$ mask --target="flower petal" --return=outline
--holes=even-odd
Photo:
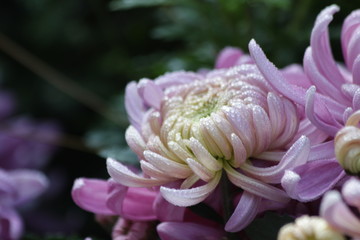
[[[13,182],[14,182],[17,189],[17,199],[15,200],[15,204],[20,204],[36,197],[39,195],[48,187],[49,183],[47,177],[42,173],[38,171],[33,170],[21,169],[16,169],[18,170],[13,170],[9,172]]]
[[[290,171],[286,171],[281,181],[282,186],[291,197],[300,201],[303,202],[311,201],[320,197],[327,191],[333,187],[337,182],[345,176],[345,173],[338,163],[334,158],[330,160],[321,160],[309,162],[303,165],[297,167]],[[320,171],[323,174],[319,174]]]
[[[111,209],[118,215],[124,218],[134,221],[148,221],[157,219],[153,206],[156,197],[158,192],[153,191],[146,188],[134,188],[132,187],[128,188],[116,183],[110,184],[109,197],[107,202],[107,206]]]
[[[252,222],[258,213],[260,206],[261,201],[261,197],[252,194],[245,191],[242,195],[238,204],[236,208],[231,216],[225,226],[225,230],[228,232],[235,232],[243,230],[250,222]]]
[[[357,207],[359,210],[360,212],[360,180],[359,180],[355,178],[351,178],[344,184],[342,190],[342,194],[344,198],[349,205]]]
[[[257,167],[249,164],[244,164],[241,169],[248,173],[256,178],[268,183],[280,183],[280,182],[285,170],[305,163],[308,159],[309,154],[310,150],[310,142],[308,138],[303,136],[297,140],[286,153],[282,159],[277,165],[265,168],[261,167]]]
[[[225,232],[220,229],[203,225],[202,224],[183,222],[163,222],[157,226],[157,231],[159,235],[162,240],[190,240],[197,239],[216,240],[221,239],[226,236]]]
[[[107,181],[103,180],[93,179],[80,178],[75,180],[72,190],[71,194],[74,201],[78,206],[85,210],[92,212],[96,214],[111,215],[115,215],[115,213],[106,205],[106,201],[108,196],[108,192],[109,186]]]
[[[360,12],[359,10],[355,10],[349,15],[347,17],[344,21],[341,34],[342,51],[344,56],[344,58],[348,68],[349,69],[356,70],[351,68],[354,67],[349,63],[348,56],[348,48],[349,42],[353,33],[360,25]]]
[[[330,191],[325,194],[321,204],[320,215],[329,222],[330,225],[339,231],[344,233],[353,237],[360,237],[360,222],[358,218],[353,214],[347,206],[342,200],[340,194],[336,191]]]
[[[305,101],[305,89],[288,83],[284,77],[278,69],[274,65],[274,64],[269,61],[262,50],[252,38],[249,44],[249,49],[250,53],[259,69],[264,76],[272,86],[282,94],[288,98],[301,105],[304,105]]]
[[[221,172],[218,172],[211,181],[210,181],[206,184],[202,185],[202,186],[189,189],[175,189],[162,186],[160,189],[160,191],[163,197],[168,201],[173,204],[177,206],[191,206],[201,202],[202,201],[213,191],[219,182],[221,176]]]
[[[227,68],[235,66],[238,60],[243,54],[243,53],[240,49],[232,47],[226,47],[219,53],[217,59],[216,58],[215,68],[219,69],[220,68]]]
[[[167,201],[163,198],[161,194],[158,194],[156,198],[153,206],[157,217],[159,221],[163,222],[174,221],[183,221],[186,208],[184,207],[179,207],[172,204]]]
[[[332,19],[335,12],[339,11],[339,7],[335,5],[331,5],[320,12],[317,18],[311,34],[310,44],[312,49],[313,49],[312,54],[315,62],[321,74],[327,78],[336,88],[340,89],[342,84],[346,82],[345,81],[338,68],[332,55],[331,49],[329,41],[328,26]]]
[[[18,213],[11,209],[1,208],[0,209],[0,239],[9,240],[13,240],[20,239],[21,236],[23,232],[23,222],[21,218],[18,214]]]
[[[248,177],[240,173],[235,170],[230,166],[227,164],[225,164],[225,169],[228,177],[231,182],[235,185],[242,188],[243,190],[264,198],[280,202],[285,202],[289,201],[289,199],[285,192],[280,189],[253,178]]]
[[[335,136],[338,130],[342,127],[332,116],[326,106],[325,103],[318,99],[316,106],[319,107],[315,113],[314,105],[315,99],[315,93],[316,89],[313,85],[312,87],[310,87],[306,93],[306,103],[305,107],[306,115],[311,122],[317,127],[331,136]],[[322,117],[318,117],[319,114]],[[328,121],[330,122],[326,122],[325,119]]]
[[[123,185],[131,187],[148,187],[157,186],[167,182],[163,180],[146,178],[140,176],[134,173],[130,170],[124,165],[114,159],[108,158],[107,161],[107,169],[110,176],[117,182]]]
[[[127,114],[128,114],[130,123],[139,131],[140,131],[143,117],[146,110],[145,106],[138,92],[137,88],[137,84],[135,82],[131,82],[126,86],[125,95],[125,106]]]

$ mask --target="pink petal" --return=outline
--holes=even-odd
[[[335,159],[333,160],[321,160],[309,162],[303,165],[297,167],[290,171],[286,171],[281,181],[282,186],[291,197],[300,201],[305,202],[314,200],[322,196],[325,192],[334,187],[336,183],[342,179],[345,175],[345,173]]]
[[[131,187],[148,187],[157,186],[162,184],[166,182],[167,181],[162,180],[146,178],[140,176],[134,173],[130,170],[124,165],[114,159],[108,158],[107,161],[107,169],[110,176],[117,182],[123,185]]]
[[[159,110],[161,105],[161,102],[163,98],[164,94],[160,87],[150,80],[146,80],[139,83],[139,87],[143,88],[142,91],[142,96],[144,100],[144,101],[147,105],[156,109]]]
[[[335,86],[319,72],[316,66],[315,62],[313,58],[312,51],[311,47],[307,47],[304,58],[304,70],[311,80],[312,83],[316,86],[320,93],[325,94],[323,95],[331,96],[336,99],[342,103],[347,104],[348,100],[344,97],[340,90],[342,89]]]
[[[314,105],[315,99],[315,93],[316,89],[313,85],[306,93],[306,103],[305,107],[306,115],[311,122],[318,128],[331,136],[335,136],[338,131],[342,126],[334,119],[333,118],[325,104],[319,99],[317,99],[317,103],[316,105],[318,108],[315,114],[315,112]],[[322,117],[318,117],[319,114]],[[327,123],[324,119],[326,119]]]
[[[143,117],[146,110],[144,103],[139,94],[138,95],[137,85],[135,82],[131,82],[126,86],[125,95],[125,105],[126,111],[129,117],[129,119],[132,125],[138,130],[140,130]]]
[[[309,139],[303,136],[297,140],[286,153],[282,160],[277,165],[270,167],[257,167],[249,164],[245,164],[242,168],[246,173],[248,173],[256,178],[268,183],[279,183],[283,175],[285,170],[303,164],[307,161],[309,155],[310,149],[310,144]]]
[[[356,178],[352,178],[346,182],[343,186],[342,190],[342,194],[344,198],[349,205],[357,207],[359,210],[360,212],[360,180]]]
[[[9,176],[10,175],[16,187],[17,191],[17,198],[15,201],[16,204],[20,204],[25,202],[38,196],[45,191],[49,184],[47,177],[42,173],[38,171],[32,170],[22,169],[18,169],[9,172]]]
[[[225,232],[220,229],[199,224],[195,223],[181,222],[165,222],[157,225],[157,231],[159,235],[162,240],[191,240],[196,239],[217,240],[221,239],[225,236]]]
[[[255,61],[257,66],[261,72],[268,81],[275,89],[288,98],[301,105],[304,105],[305,101],[305,89],[292,84],[288,83],[282,74],[266,57],[262,50],[252,38],[249,44],[249,50],[251,55]]]
[[[321,204],[320,215],[329,222],[330,225],[339,231],[344,233],[353,237],[360,237],[360,222],[358,218],[353,214],[347,206],[342,200],[340,194],[336,191],[331,191],[326,193],[323,199]]]
[[[216,61],[215,68],[219,69],[220,68],[227,68],[235,66],[238,60],[243,54],[243,53],[240,49],[232,47],[226,47],[219,53],[217,58]]]
[[[333,18],[333,14],[339,10],[339,7],[335,5],[332,5],[321,11],[317,18],[314,26],[312,31],[310,43],[312,50],[314,60],[321,74],[327,78],[333,85],[339,89],[345,81],[340,72],[336,64],[332,55],[329,41],[328,30],[328,26]]]
[[[353,33],[360,25],[360,12],[359,10],[355,10],[349,15],[348,15],[343,24],[341,35],[342,49],[345,61],[349,69],[352,69],[352,65],[349,64],[348,57],[348,45],[350,40]]]
[[[150,190],[146,188],[128,188],[123,186],[119,184],[113,183],[110,188],[109,193],[109,197],[106,205],[116,213],[122,217],[134,221],[142,221],[157,220],[153,206],[156,197],[158,193],[154,191]]]
[[[360,85],[360,53],[354,61],[352,73],[353,83],[359,85]]]
[[[332,140],[319,144],[313,145],[311,148],[310,154],[309,157],[309,161],[319,160],[326,159],[330,159],[335,158],[334,145],[334,141]]]
[[[97,214],[110,215],[116,215],[106,204],[108,193],[109,186],[107,181],[94,179],[79,178],[75,180],[72,190],[71,194],[74,201],[77,205],[83,209]]]
[[[282,69],[281,68],[281,72],[287,81],[288,82],[293,85],[296,85],[305,89],[309,88],[311,85],[311,83],[308,78],[306,74],[305,74],[302,66],[297,64],[291,64]]]
[[[23,232],[23,222],[21,218],[18,214],[18,213],[11,209],[1,208],[0,209],[0,239],[9,240],[15,240],[20,239],[21,236]]]
[[[226,164],[224,168],[230,181],[237,186],[242,188],[245,191],[247,191],[255,195],[268,199],[280,202],[287,202],[289,199],[285,192],[280,189],[253,178],[248,177],[236,171],[230,166]]]
[[[356,58],[360,55],[360,25],[352,34],[348,45],[347,47],[347,51],[348,55],[347,64],[349,64],[349,67],[350,71],[357,70],[353,67],[355,67],[354,63]]]
[[[154,82],[158,85],[163,89],[165,89],[168,91],[176,91],[176,86],[189,83],[198,80],[200,80],[204,77],[201,75],[193,72],[177,71],[175,72],[167,73],[155,79]],[[170,88],[173,87],[175,88]]]
[[[260,207],[261,199],[261,198],[245,191],[242,195],[238,204],[236,208],[231,216],[225,226],[225,230],[228,232],[235,232],[243,230],[245,227],[253,221],[258,213]]]
[[[162,186],[160,189],[160,191],[163,197],[168,201],[173,204],[177,206],[182,206],[186,207],[187,206],[191,206],[201,202],[202,201],[207,197],[209,196],[211,192],[215,189],[220,180],[221,174],[219,171],[210,182],[199,187],[195,187],[190,189],[175,189]]]
[[[172,221],[183,221],[186,208],[184,207],[179,207],[172,204],[167,201],[159,194],[158,194],[156,198],[153,206],[155,210],[156,215],[159,221],[163,222]]]
[[[146,160],[154,166],[168,175],[177,178],[181,179],[186,178],[191,175],[192,171],[191,170],[187,165],[179,163],[165,157],[161,156],[161,155],[151,151],[147,150],[145,151],[144,152],[144,156]]]
[[[309,138],[310,141],[312,145],[316,145],[321,143],[323,142],[329,137],[328,134],[327,134],[320,130],[315,126],[306,118],[302,120],[301,120],[298,131],[295,136],[294,139],[298,139],[300,136],[304,135]]]

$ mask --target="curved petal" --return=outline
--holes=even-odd
[[[223,230],[212,227],[206,226],[201,224],[184,222],[165,222],[157,225],[157,231],[159,235],[162,240],[187,240],[200,239],[215,240],[222,239],[226,235]]]
[[[261,201],[261,197],[252,194],[245,191],[242,195],[238,204],[236,208],[231,216],[225,226],[225,230],[229,232],[235,232],[243,230],[249,223],[253,221],[258,213],[260,206]]]
[[[71,193],[73,201],[80,207],[85,210],[92,212],[96,214],[111,215],[115,215],[115,213],[108,207],[106,203],[108,195],[109,186],[107,181],[103,180],[93,179],[80,178],[75,180]]]
[[[304,62],[304,70],[311,80],[311,81],[319,90],[319,92],[328,96],[331,96],[339,101],[340,101],[345,104],[349,103],[348,102],[348,101],[344,96],[341,91],[341,88],[338,88],[335,86],[319,72],[314,61],[312,53],[312,48],[308,47],[306,50],[303,62]]]
[[[359,210],[360,212],[360,180],[355,178],[352,178],[346,182],[343,186],[342,190],[342,194],[344,198],[349,205],[357,207]]]
[[[305,107],[306,115],[311,122],[317,127],[331,136],[335,136],[338,131],[342,126],[334,119],[333,118],[326,106],[320,99],[316,99],[318,100],[316,105],[318,108],[315,113],[314,105],[315,99],[315,93],[316,89],[313,85],[312,87],[310,87],[306,93],[306,103]],[[322,119],[328,119],[326,120],[331,122],[329,123]],[[322,117],[318,117],[318,115],[320,116]]]
[[[324,195],[324,197],[321,203],[320,215],[329,222],[331,226],[344,233],[353,237],[360,237],[360,220],[356,217],[342,200],[340,194],[336,191],[330,191]]]
[[[340,89],[342,84],[345,83],[345,79],[342,76],[332,55],[331,49],[329,41],[328,26],[332,19],[335,12],[339,11],[339,7],[336,5],[331,5],[320,12],[317,18],[311,34],[310,44],[312,49],[312,54],[315,62],[318,68],[322,75],[326,77],[336,88]]]
[[[235,185],[242,188],[243,190],[264,198],[280,202],[286,202],[290,200],[284,191],[271,185],[265,183],[256,179],[248,177],[240,173],[235,170],[230,166],[227,163],[224,168],[230,181]]]
[[[4,209],[0,208],[0,239],[9,240],[13,240],[20,239],[21,236],[23,232],[23,222],[21,218],[18,214],[18,213],[11,209]]]
[[[154,108],[158,110],[160,109],[162,99],[163,99],[164,94],[160,87],[150,80],[143,80],[139,82],[139,88],[143,88],[142,89],[141,93],[145,103],[149,106]]]
[[[356,10],[349,14],[344,21],[342,29],[341,36],[342,50],[346,64],[349,69],[352,69],[352,67],[349,63],[348,58],[348,45],[350,40],[353,33],[360,25],[360,10]]]
[[[296,141],[286,153],[282,159],[277,165],[265,168],[253,166],[249,164],[245,164],[240,168],[256,178],[268,183],[280,183],[280,182],[285,170],[298,166],[307,162],[310,150],[310,142],[308,138],[303,136]]]
[[[110,176],[117,182],[123,185],[131,187],[148,187],[157,186],[167,182],[164,180],[145,178],[140,176],[134,173],[124,165],[114,159],[108,158],[107,161],[107,169]]]
[[[352,69],[353,84],[354,82],[355,84],[360,85],[360,54],[359,54],[354,61]]]
[[[213,179],[206,184],[202,185],[202,186],[189,189],[178,189],[168,188],[163,186],[159,189],[163,197],[168,201],[173,204],[177,206],[191,206],[201,202],[202,201],[215,189],[219,182],[221,177],[221,172],[219,171],[214,177]]]
[[[281,181],[283,187],[289,195],[289,196],[302,202],[310,201],[316,199],[320,197],[327,191],[333,187],[337,182],[345,176],[345,173],[335,159],[331,160],[321,160],[309,162],[303,165],[297,167],[290,171],[291,170],[286,171]],[[319,174],[320,171],[323,174]]]
[[[301,105],[305,105],[305,89],[292,84],[288,83],[282,74],[266,57],[260,46],[256,43],[254,39],[252,39],[249,44],[249,49],[250,53],[259,69],[264,76],[273,87],[282,94],[288,98]]]
[[[126,86],[125,93],[125,106],[127,114],[128,114],[130,123],[139,131],[141,130],[141,125],[144,114],[146,110],[145,106],[138,92],[137,88],[137,84],[135,82],[131,82]]]

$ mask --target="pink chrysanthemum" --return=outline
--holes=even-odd
[[[154,80],[142,79],[138,84],[133,82],[128,85],[126,91],[126,107],[132,125],[127,129],[126,139],[131,149],[138,155],[143,175],[136,174],[114,159],[107,159],[108,174],[117,182],[130,187],[148,187],[161,186],[160,191],[164,198],[177,206],[190,206],[199,203],[208,197],[219,183],[221,176],[225,174],[232,183],[245,191],[246,198],[239,202],[243,206],[237,208],[226,230],[238,231],[240,225],[234,225],[234,221],[240,222],[239,217],[247,206],[254,218],[262,198],[278,202],[286,203],[289,199],[287,195],[278,185],[286,169],[307,162],[310,146],[308,138],[300,135],[315,132],[304,127],[310,122],[304,120],[299,128],[301,118],[295,105],[272,88],[247,55],[227,49],[228,53],[222,55],[217,64],[219,69],[200,73],[190,72],[178,72],[166,74]],[[282,71],[285,76],[304,76],[293,71],[296,67]],[[314,136],[314,141],[318,141],[318,136]],[[240,64],[231,68],[226,68],[236,64]]]
[[[271,80],[270,84],[282,94],[301,106],[305,108],[306,116],[311,122],[315,126],[329,137],[330,141],[319,145],[313,145],[311,156],[317,156],[304,165],[286,172],[282,182],[283,186],[292,197],[301,201],[308,201],[318,198],[328,190],[335,186],[346,175],[339,163],[347,170],[358,173],[360,169],[358,158],[355,153],[357,146],[345,141],[353,141],[354,132],[346,130],[341,131],[342,137],[338,137],[341,141],[334,142],[334,137],[345,125],[350,116],[360,109],[360,36],[360,10],[351,13],[344,22],[341,36],[343,53],[346,65],[345,67],[335,62],[331,52],[328,34],[328,26],[333,18],[333,14],[339,10],[338,6],[332,5],[323,10],[317,17],[311,36],[310,47],[306,50],[304,58],[304,69],[310,83],[291,83],[285,80],[279,71],[268,61],[263,53],[253,40],[250,44],[250,52],[262,73]],[[336,159],[333,146],[339,144],[336,148],[341,154],[340,159]]]

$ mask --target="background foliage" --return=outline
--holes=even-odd
[[[38,119],[55,119],[62,127],[65,136],[58,144],[60,148],[44,170],[46,174],[56,172],[58,177],[53,179],[52,186],[57,186],[58,192],[52,196],[44,196],[38,205],[38,212],[44,215],[52,215],[47,225],[31,224],[31,216],[27,218],[27,240],[44,239],[45,235],[50,239],[82,239],[86,236],[92,236],[99,239],[108,239],[107,232],[95,224],[92,214],[84,212],[73,203],[70,196],[71,187],[75,178],[84,176],[94,178],[107,178],[104,157],[111,156],[130,162],[135,159],[134,155],[127,149],[123,134],[128,124],[123,105],[123,92],[127,82],[145,77],[153,78],[166,72],[182,69],[193,70],[212,67],[217,53],[225,46],[235,46],[247,51],[247,44],[251,38],[255,38],[273,62],[279,67],[292,63],[301,63],[304,52],[309,43],[309,36],[317,14],[326,6],[336,2],[341,8],[341,12],[337,14],[331,25],[331,37],[336,59],[342,61],[339,38],[343,19],[353,10],[357,8],[355,1],[270,0],[115,0],[111,1],[101,0],[1,0],[0,5],[0,32],[52,67],[75,83],[99,96],[106,103],[105,108],[115,114],[116,119],[109,120],[92,109],[52,85],[49,80],[33,73],[34,69],[24,67],[12,57],[0,50],[0,88],[12,91],[18,99],[18,113]],[[273,239],[276,230],[269,234],[269,239]]]

